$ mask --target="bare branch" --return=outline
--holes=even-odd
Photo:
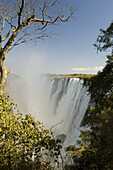
[[[50,128],[51,131],[55,126],[56,126],[62,123],[64,121],[62,120],[61,122],[57,123]]]
[[[4,1],[2,0],[2,2],[0,2],[1,7],[0,10],[0,15],[2,28],[0,29],[2,30],[9,24],[11,28],[7,34],[6,33],[2,39],[1,37],[1,41],[3,41],[7,40],[7,41],[2,49],[3,53],[8,55],[9,51],[15,46],[34,40],[41,38],[47,37],[48,31],[44,29],[49,25],[52,24],[56,24],[61,22],[65,22],[69,21],[69,19],[73,17],[74,11],[72,7],[68,5],[64,5],[65,3],[64,1],[62,4],[60,0],[31,0],[12,0],[14,1],[8,4]],[[18,34],[22,35],[17,41],[16,39]],[[43,29],[47,34],[42,34]],[[6,32],[2,32],[3,34]],[[19,8],[19,13],[18,11]]]
[[[55,0],[54,2],[49,5],[45,5],[48,7],[51,7],[55,5],[58,0]]]
[[[26,39],[20,42],[17,42],[21,40],[21,38],[16,42],[15,43],[13,46],[13,47],[27,42],[34,40],[40,39],[44,37],[44,35],[40,35],[42,36],[38,36],[33,38]],[[23,37],[22,36],[22,38],[23,38]]]
[[[57,123],[50,128],[53,139],[54,137],[55,139],[54,134],[52,130],[54,127],[62,123],[64,121],[62,120],[61,122]]]
[[[45,19],[44,10],[45,12],[46,4],[44,2],[44,6],[42,10],[42,15],[43,21]]]
[[[9,36],[11,33],[15,31],[16,30],[10,30],[5,37],[1,39],[1,41],[5,41]]]
[[[20,12],[18,14],[18,25],[22,24],[21,23],[22,12],[24,7],[25,0],[22,0],[22,3],[20,8]]]
[[[9,25],[11,25],[12,28],[17,28],[17,26],[13,24],[12,25],[12,21],[11,23],[6,17],[5,19]]]
[[[25,33],[27,34],[25,34],[18,39],[14,44],[13,46],[19,45],[19,41],[20,41],[27,36],[29,36],[29,34]]]
[[[33,14],[21,23],[23,24],[21,25],[25,26],[29,25],[30,22],[34,20],[35,15]]]
[[[44,26],[40,28],[38,28],[38,30],[42,30],[48,25],[47,21]]]
[[[38,1],[39,0],[36,0],[36,4],[37,3],[40,10],[42,11],[42,8]]]
[[[2,31],[5,25],[5,19],[3,19],[2,28],[0,30]]]
[[[20,3],[19,5],[19,0],[17,0],[18,7],[21,8]]]
[[[53,20],[46,20],[34,18],[30,20],[32,21],[37,22],[39,22],[43,24],[48,23],[53,24],[57,21],[59,20],[63,22],[65,22],[69,20],[73,14],[73,13],[72,11],[71,15],[66,18],[62,18],[59,16],[58,16]]]

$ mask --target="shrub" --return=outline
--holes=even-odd
[[[0,95],[0,169],[25,169],[29,170],[40,169],[53,169],[53,165],[51,165],[51,161],[58,162],[57,158],[60,154],[60,145],[53,139],[52,138],[51,131],[47,129],[44,129],[43,125],[39,121],[35,121],[35,119],[29,114],[22,116],[22,114],[16,108],[16,113],[15,115],[14,111],[16,107],[14,103],[9,101],[9,98],[6,96]]]

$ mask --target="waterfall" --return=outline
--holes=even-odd
[[[29,81],[33,84],[26,83],[28,84],[28,86],[24,83],[22,79],[18,79],[18,82],[17,79],[19,77],[14,78],[14,74],[10,82],[10,77],[7,85],[10,96],[11,96],[18,105],[19,102],[19,107],[22,108],[22,113],[26,111],[28,111],[25,113],[31,113],[38,120],[44,124],[45,128],[51,129],[55,132],[54,133],[55,138],[60,138],[62,142],[64,142],[65,146],[76,144],[75,143],[79,135],[79,128],[86,112],[88,105],[88,104],[90,97],[87,91],[87,87],[83,86],[83,81],[78,78],[66,78],[60,79],[56,78],[52,79],[46,76],[37,80],[35,78],[35,81]],[[26,107],[23,110],[23,106],[27,106]],[[26,91],[28,88],[28,94]],[[21,94],[21,99],[20,97]]]
[[[44,78],[40,81],[40,85],[38,93],[35,92],[35,99],[37,95],[38,97],[39,95],[39,100],[37,100],[36,106],[35,106],[40,113],[36,115],[37,119],[44,123],[45,127],[53,130],[56,138],[59,138],[64,141],[63,138],[65,138],[65,146],[76,144],[75,143],[80,133],[79,128],[86,112],[88,105],[88,104],[90,97],[87,91],[87,87],[83,86],[83,81],[78,78],[67,78],[59,79],[57,78],[51,79],[47,77],[42,77]]]

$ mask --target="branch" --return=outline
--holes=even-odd
[[[19,41],[25,36],[22,37],[17,41],[15,43],[13,46],[13,47],[27,42],[34,40],[39,39],[44,37],[44,35],[40,36],[39,36],[32,38],[26,39],[20,42]]]
[[[25,0],[22,0],[22,3],[20,8],[20,12],[18,14],[19,18],[18,16],[18,25],[22,24],[21,23],[22,12],[24,7]]]
[[[18,7],[21,8],[19,2],[19,0],[17,0]]]
[[[54,2],[49,5],[46,6],[49,7],[50,7],[55,5],[58,0],[55,0]]]
[[[8,40],[3,49],[2,50],[3,55],[4,57],[7,53],[7,51],[10,51],[10,47],[12,49],[13,48],[12,45],[15,39],[23,27],[23,25],[19,25],[21,26],[18,26],[16,30],[14,30],[13,34],[11,36]]]
[[[44,12],[46,7],[46,3],[44,3],[44,6],[42,10],[42,15],[43,21],[45,17]]]
[[[62,119],[62,121],[54,125],[50,128],[51,132],[53,138],[55,138],[53,133],[52,130],[54,127],[62,123],[63,121]]]
[[[51,130],[56,126],[62,123],[63,121],[62,119],[62,121],[52,126],[50,129]]]
[[[5,25],[5,19],[3,19],[2,28],[0,30],[2,31]]]
[[[44,4],[43,9],[40,7],[42,13],[42,17],[44,21],[45,20],[45,16],[46,16],[51,20],[53,19],[48,15],[47,14],[47,9],[51,7],[56,4],[57,0],[54,1],[54,2],[49,5],[48,6],[44,0]]]
[[[38,28],[38,30],[42,30],[48,25],[47,21],[44,26],[42,28]]]
[[[23,27],[27,25],[29,25],[29,23],[33,20],[34,20],[35,15],[33,13],[32,15],[22,22]]]
[[[36,0],[36,4],[37,3],[40,10],[42,11],[42,9],[38,1],[39,0]]]
[[[53,24],[57,21],[59,20],[63,22],[66,22],[67,21],[72,17],[73,13],[72,11],[71,14],[71,15],[66,18],[62,18],[59,16],[57,16],[53,21],[52,19],[50,20],[36,19],[38,18],[31,19],[31,21],[36,22],[42,23],[43,24],[47,23],[48,25],[48,23]]]
[[[9,21],[6,17],[5,19],[10,26],[11,24],[11,27],[17,28],[17,26],[16,26],[10,22]]]
[[[5,41],[9,36],[11,33],[11,32],[15,32],[15,30],[10,30],[5,37],[1,39],[1,41]]]
[[[7,38],[7,41],[2,50],[2,51],[5,57],[5,53],[7,56],[9,52],[13,47],[23,43],[41,38],[46,37],[46,36],[42,31],[40,32],[42,33],[37,36],[36,32],[32,32],[32,27],[34,27],[36,31],[41,30],[43,30],[50,24],[54,24],[57,22],[65,22],[69,20],[73,15],[74,12],[71,6],[63,6],[68,8],[68,17],[67,14],[64,9],[64,13],[66,16],[65,18],[60,11],[60,9],[61,8],[62,9],[59,4],[62,3],[57,1],[59,0],[54,0],[50,1],[46,0],[38,1],[40,0],[29,1],[31,0],[26,0],[26,4],[25,5],[25,0],[14,0],[15,4],[16,2],[16,8],[13,3],[8,3],[8,5],[5,4],[5,1],[3,1],[3,9],[5,9],[6,11],[4,15],[7,17],[2,16],[2,11],[0,15],[1,21],[1,30],[4,29],[5,22],[6,20],[6,26],[9,24],[11,28],[11,30],[0,40],[5,41]],[[26,34],[25,31],[23,36],[21,37],[15,42],[15,39],[24,27],[28,27],[28,30]],[[56,6],[58,4],[60,8],[51,8],[52,6]],[[17,14],[17,9],[19,9],[19,11]],[[6,8],[6,6],[8,6],[7,10]],[[56,11],[53,10],[55,9]],[[40,17],[42,18],[37,18]],[[17,23],[17,27],[16,25]]]

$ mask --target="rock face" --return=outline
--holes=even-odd
[[[15,74],[9,74],[8,77],[6,86],[6,90],[8,93],[11,99],[13,99],[15,103],[16,103],[19,108],[20,111],[24,113],[27,113],[28,111],[28,92],[27,83],[19,76]]]

